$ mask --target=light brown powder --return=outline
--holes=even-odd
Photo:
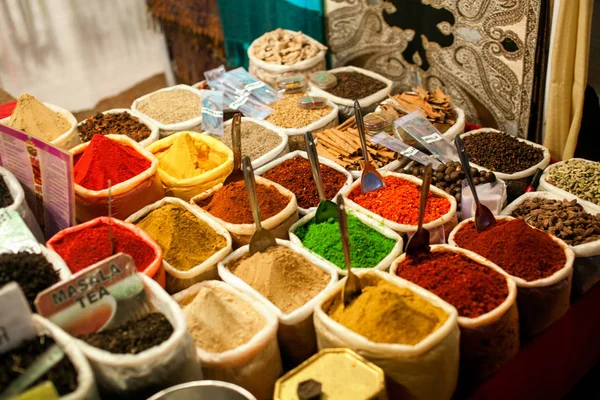
[[[72,125],[60,114],[53,111],[34,97],[28,94],[22,94],[19,98],[16,106],[9,120],[8,125],[14,128],[25,132],[30,135],[43,140],[52,141],[69,130]]]

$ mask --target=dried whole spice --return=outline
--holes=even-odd
[[[296,196],[299,207],[305,208],[316,207],[320,201],[315,182],[313,178],[309,161],[301,156],[296,157],[286,160],[264,173],[263,177],[277,183],[293,192]],[[325,197],[330,200],[335,196],[347,181],[346,175],[328,166],[321,164],[320,167],[322,183]]]
[[[174,89],[155,92],[137,104],[137,110],[162,124],[173,124],[188,121],[196,118],[202,115],[201,110],[202,106],[201,97],[192,91],[184,89]]]
[[[256,123],[248,121],[242,121],[241,126],[242,155],[247,156],[252,160],[255,160],[274,149],[281,144],[282,138],[276,133]],[[231,135],[227,130],[223,136],[210,134],[210,136],[222,142],[232,150]]]
[[[573,194],[584,200],[592,202],[600,205],[600,163],[586,160],[572,159],[550,168],[546,178],[548,182],[557,187]]]
[[[14,201],[7,184],[6,183],[2,175],[0,175],[0,208],[4,208],[9,206],[13,204]]]
[[[505,276],[484,265],[478,263],[462,254],[446,251],[435,251],[437,252],[424,253],[413,256],[407,256],[404,262],[398,264],[396,275],[412,282],[432,292],[457,308],[459,315],[468,318],[476,318],[493,310],[503,303],[508,295],[508,288]]]
[[[394,95],[389,97],[393,100],[390,104],[382,104],[381,108],[386,111],[395,111],[398,118],[415,111],[419,110],[423,112],[428,120],[441,132],[445,132],[456,123],[458,116],[453,106],[451,97],[438,88],[434,91],[430,92],[420,87],[414,87],[412,91]]]
[[[534,197],[524,201],[515,208],[510,216],[523,218],[530,225],[543,230],[561,239],[570,245],[575,246],[600,240],[600,214],[593,215],[586,212],[580,204],[575,200],[557,200]]]
[[[302,93],[297,93],[293,94],[287,94],[282,98],[269,106],[274,110],[265,120],[277,126],[288,129],[293,128],[301,128],[309,125],[321,119],[331,113],[332,107],[328,106],[316,109],[303,109],[298,104],[298,100],[306,95]]]
[[[337,80],[337,84],[333,87],[325,90],[335,96],[346,99],[359,100],[367,97],[383,89],[387,86],[384,82],[364,74],[352,71],[353,72],[337,72],[333,74]]]
[[[251,48],[252,55],[263,61],[270,63],[284,65],[292,65],[311,58],[315,56],[321,51],[328,48],[316,42],[306,39],[301,32],[290,32],[283,29],[279,28],[275,30],[262,35]]]
[[[94,135],[99,134],[103,135],[112,134],[118,134],[125,135],[138,142],[142,141],[150,136],[151,130],[136,117],[131,115],[127,112],[121,112],[117,113],[107,113],[105,114],[99,113],[85,121],[77,127],[82,142],[87,142],[91,140]]]

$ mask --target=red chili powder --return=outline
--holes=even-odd
[[[113,186],[129,179],[148,169],[152,163],[134,149],[101,135],[94,135],[89,144],[84,151],[74,157],[74,172],[75,182],[87,189],[98,191],[108,188],[108,179]]]
[[[230,183],[220,189],[211,197],[202,201],[197,202],[198,205],[211,214],[227,222],[235,224],[251,224],[254,222],[244,181],[239,181]],[[282,211],[289,204],[290,199],[285,196],[274,187],[257,183],[256,188],[261,220],[262,221],[275,215]]]
[[[489,229],[479,233],[476,228],[473,221],[467,223],[455,234],[454,239],[458,246],[471,250],[490,260],[511,275],[521,278],[527,281],[532,281],[548,277],[564,267],[566,262],[566,256],[564,251],[557,242],[551,239],[549,234],[529,226],[524,220],[519,218],[512,220],[498,220],[496,225]]]
[[[497,308],[508,296],[508,288],[506,278],[501,274],[486,266],[480,264],[464,255],[447,251],[437,251],[429,253],[420,254],[415,257],[407,256],[404,262],[398,265],[396,272],[398,276],[408,280],[432,292],[457,308],[460,316],[471,318],[476,318]]]
[[[112,255],[108,232],[108,225],[102,225],[97,225],[68,234],[53,244],[54,249],[64,260],[72,272],[75,273]],[[121,252],[128,254],[133,258],[138,271],[142,272],[149,266],[156,256],[154,249],[140,238],[127,229],[113,223],[112,228],[112,233],[115,244],[115,254]]]
[[[385,187],[363,194],[361,191],[360,185],[356,187],[349,193],[348,198],[366,209],[387,219],[400,224],[417,225],[418,221],[420,198],[420,186],[416,184],[394,176],[384,176]],[[424,223],[428,223],[437,219],[449,212],[451,205],[450,201],[445,198],[434,194],[430,191],[428,197],[424,219]]]

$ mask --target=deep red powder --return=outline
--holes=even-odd
[[[524,220],[519,218],[511,220],[498,220],[496,225],[489,229],[479,233],[476,228],[473,221],[466,223],[454,236],[454,240],[459,247],[465,248],[473,251],[493,262],[509,274],[523,279],[527,281],[532,281],[548,277],[564,267],[566,262],[566,256],[564,250],[546,233],[529,226]]]
[[[506,278],[501,274],[461,254],[447,251],[437,251],[429,253],[420,254],[415,257],[407,256],[404,262],[398,265],[396,274],[432,292],[457,308],[459,315],[468,318],[476,318],[497,308],[508,296],[508,288]]]
[[[75,273],[112,255],[108,232],[108,225],[103,224],[76,231],[66,235],[58,241],[52,243],[54,249],[64,260],[72,272]],[[115,244],[115,254],[121,252],[128,254],[133,258],[138,271],[142,272],[149,266],[156,256],[154,249],[140,238],[127,229],[116,224],[112,224],[112,233]]]
[[[135,176],[148,169],[151,165],[150,161],[137,152],[134,148],[127,146],[101,135],[94,135],[89,144],[84,151],[74,157],[74,172],[75,182],[87,189],[96,191],[103,190],[108,188],[108,180],[110,180],[112,186],[125,181]]]

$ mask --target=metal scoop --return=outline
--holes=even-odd
[[[406,251],[407,255],[415,255],[419,253],[430,252],[430,235],[428,230],[423,228],[424,217],[426,209],[426,204],[432,177],[432,165],[430,162],[426,167],[423,178],[423,181],[421,186],[420,205],[419,211],[418,228],[417,230],[410,239],[407,244]]]
[[[385,186],[382,175],[377,170],[370,165],[369,156],[364,129],[364,125],[362,113],[359,102],[356,100],[354,104],[355,117],[361,143],[362,151],[365,164],[361,177],[361,189],[363,194]]]
[[[343,198],[340,194],[337,198],[337,210],[340,233],[347,273],[346,281],[342,290],[342,299],[345,307],[349,306],[352,301],[362,293],[360,281],[358,277],[352,272],[351,265],[350,251],[348,229],[347,216]]]
[[[491,210],[487,207],[480,203],[474,183],[467,154],[465,153],[463,143],[459,135],[455,136],[455,143],[466,178],[471,190],[476,205],[475,218],[475,225],[478,232],[481,232],[495,225],[496,224],[496,220]]]
[[[258,203],[254,173],[249,157],[245,156],[243,159],[243,174],[255,225],[256,227],[255,233],[252,236],[249,245],[250,256],[258,252],[264,252],[267,248],[278,245],[277,244],[275,236],[268,230],[263,228],[261,224],[260,212]]]
[[[241,140],[241,121],[242,113],[236,113],[233,117],[231,126],[232,148],[234,155],[233,166],[233,170],[225,180],[223,185],[227,185],[229,183],[244,180],[244,174],[241,168],[242,161]]]
[[[311,132],[305,132],[305,140],[307,152],[310,163],[312,173],[317,189],[320,200],[320,202],[317,208],[314,220],[316,224],[326,221],[331,218],[336,218],[337,214],[337,208],[336,204],[325,198],[320,171],[320,165],[315,144]]]

